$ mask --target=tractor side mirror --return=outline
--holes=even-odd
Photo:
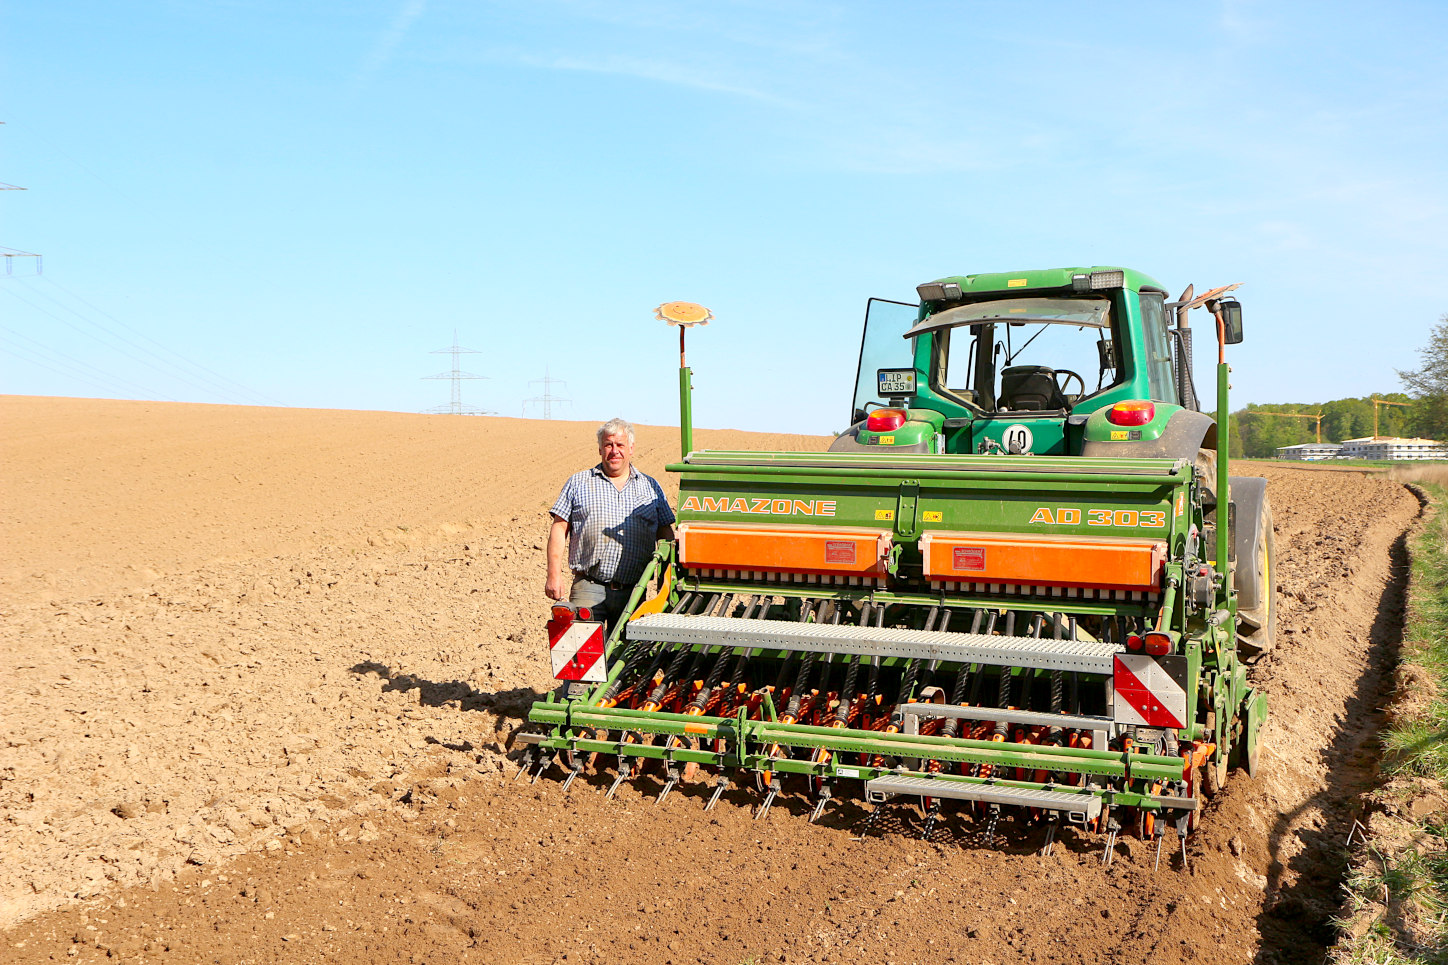
[[[1223,298],[1218,302],[1217,309],[1220,312],[1223,324],[1224,342],[1228,344],[1240,344],[1243,340],[1243,330],[1242,313],[1240,303],[1234,298]]]

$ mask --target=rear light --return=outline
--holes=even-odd
[[[1133,633],[1128,635],[1125,642],[1128,650],[1136,652],[1142,650],[1143,646],[1143,638],[1137,634]]]
[[[1162,631],[1150,631],[1144,637],[1144,648],[1146,653],[1153,656],[1162,656],[1167,654],[1171,651],[1173,642],[1169,633]]]
[[[1107,412],[1106,418],[1110,423],[1120,426],[1139,426],[1149,424],[1155,417],[1155,406],[1153,402],[1142,400],[1117,402]]]
[[[876,432],[886,432],[895,430],[905,423],[907,416],[905,411],[899,409],[881,408],[870,413],[866,421],[866,426],[869,431]]]
[[[591,608],[581,606],[577,608],[577,619],[584,621],[591,621],[593,617],[591,610]]]
[[[566,621],[571,621],[574,616],[574,608],[567,604],[560,604],[553,605],[551,612],[553,620]]]

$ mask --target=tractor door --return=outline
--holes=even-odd
[[[868,302],[849,425],[853,425],[865,419],[868,409],[888,404],[888,400],[882,396],[877,376],[880,369],[908,372],[914,371],[913,340],[906,341],[904,336],[918,318],[919,305],[872,298]]]

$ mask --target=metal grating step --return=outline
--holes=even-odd
[[[627,624],[628,639],[711,646],[908,658],[1106,674],[1112,674],[1114,655],[1125,651],[1121,645],[1094,641],[1073,641],[892,628],[882,628],[660,613],[642,617]]]
[[[1050,790],[964,782],[907,776],[883,776],[866,782],[867,797],[874,802],[887,795],[914,795],[962,800],[973,800],[991,804],[1036,807],[1082,815],[1089,821],[1101,813],[1102,805],[1099,797],[1088,792]]]

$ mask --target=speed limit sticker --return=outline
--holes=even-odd
[[[1002,436],[1002,444],[1007,452],[1016,453],[1031,453],[1033,442],[1033,435],[1030,429],[1022,424],[1013,424],[1005,429]]]

